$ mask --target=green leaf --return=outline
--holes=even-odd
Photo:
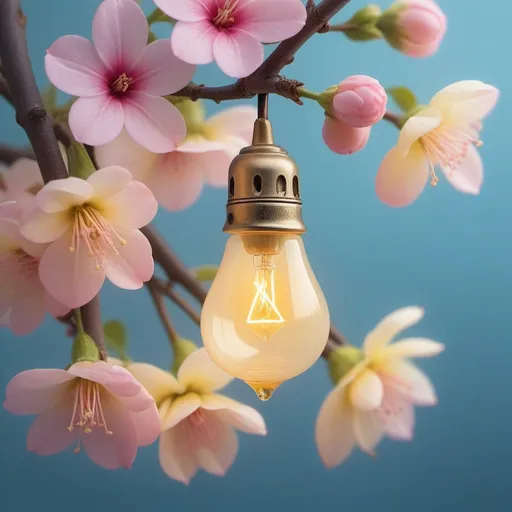
[[[402,86],[394,87],[385,89],[390,97],[391,96],[400,109],[404,112],[408,112],[417,107],[418,103],[417,99],[415,95],[409,88]]]
[[[191,270],[196,278],[202,282],[209,282],[213,281],[217,273],[219,267],[214,265],[204,265]]]
[[[43,105],[47,111],[52,112],[56,109],[57,105],[57,89],[52,83],[46,88],[44,89],[41,96],[42,96]]]
[[[113,353],[124,361],[128,360],[127,349],[127,330],[123,323],[117,320],[105,322],[103,326],[105,337],[105,341],[108,351]]]

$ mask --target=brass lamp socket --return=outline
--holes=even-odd
[[[302,218],[302,202],[300,198],[300,188],[297,164],[284,149],[274,144],[270,122],[265,119],[256,119],[252,145],[241,150],[240,154],[233,160],[229,170],[227,216],[224,231],[231,234],[248,235],[246,238],[259,245],[258,239],[263,244],[268,235],[300,234],[306,231]]]

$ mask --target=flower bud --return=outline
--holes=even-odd
[[[413,57],[427,57],[432,55],[437,51],[446,31],[447,21],[445,15],[434,0],[398,0],[381,16],[377,25],[390,45],[406,55]]]
[[[371,127],[358,128],[354,128],[341,121],[335,119],[326,114],[322,133],[324,141],[329,148],[336,153],[346,155],[354,153],[361,150],[367,144],[371,131]]]
[[[335,385],[357,364],[364,359],[364,354],[361,349],[351,346],[342,346],[329,354],[328,359],[328,367],[330,376],[333,383]]]
[[[337,119],[354,128],[359,128],[371,126],[381,120],[386,112],[387,96],[384,89],[376,79],[365,75],[353,75],[342,81],[338,86],[332,98],[332,115]]]

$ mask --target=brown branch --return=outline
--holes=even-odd
[[[0,73],[0,96],[4,97],[4,98],[9,104],[13,105],[12,95],[11,94],[6,80]]]
[[[191,320],[199,326],[200,324],[200,315],[185,298],[180,295],[174,288],[172,282],[166,282],[155,277],[154,276],[153,280],[160,293],[166,296],[176,304]]]
[[[99,295],[98,295],[88,303],[80,308],[85,332],[93,339],[99,351],[102,360],[107,361],[108,357],[107,351],[105,346],[103,326],[101,318],[101,313]]]
[[[329,336],[330,339],[335,342],[338,346],[347,345],[349,344],[346,338],[335,326],[331,324]]]
[[[400,131],[403,125],[402,117],[401,116],[390,111],[387,111],[384,116],[383,119],[391,123],[396,126]]]
[[[13,164],[17,160],[21,158],[25,158],[34,159],[34,154],[31,148],[19,148],[8,146],[9,145],[0,144],[0,162],[9,165]]]
[[[282,69],[293,60],[296,53],[314,34],[324,31],[330,19],[351,0],[323,0],[316,7],[312,1],[307,4],[308,15],[304,27],[294,36],[280,43],[277,47],[256,71],[249,76],[227,86],[215,87],[206,87],[202,85],[191,84],[173,95],[180,96],[185,96],[195,100],[200,98],[213,100],[217,102],[236,99],[251,98],[257,94],[274,93],[291,99],[297,103],[302,104],[297,92],[297,88],[305,84],[279,75]]]
[[[170,319],[169,314],[165,305],[161,291],[155,278],[153,278],[145,284],[152,298],[155,308],[172,346],[176,343],[179,338],[179,336]]]

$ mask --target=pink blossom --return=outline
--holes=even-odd
[[[248,76],[260,66],[264,59],[264,51],[262,43],[273,43],[292,37],[305,25],[306,11],[300,0],[156,0],[155,2],[162,11],[178,21],[171,36],[172,47],[175,54],[184,61],[195,64],[207,64],[215,60],[224,73],[237,78]]]
[[[8,326],[16,335],[25,335],[35,330],[43,322],[46,311],[55,317],[64,315],[69,311],[69,307],[64,306],[51,296],[45,289],[39,277],[38,272],[39,261],[46,247],[45,245],[36,244],[23,238],[20,233],[20,223],[14,218],[0,218],[0,283],[0,317],[5,319],[2,325]]]
[[[192,78],[196,67],[176,59],[167,40],[159,40],[147,45],[148,25],[142,9],[132,0],[104,0],[97,10],[93,21],[92,34],[93,44],[85,38],[74,35],[66,35],[54,42],[48,50],[45,60],[47,76],[56,87],[69,94],[80,97],[70,109],[69,123],[74,136],[79,141],[93,146],[107,143],[114,139],[124,127],[137,142],[154,152],[163,153],[172,150],[185,137],[186,131],[185,123],[179,111],[163,97],[184,87]]]
[[[215,187],[227,187],[229,164],[243,147],[251,144],[253,126],[256,117],[256,109],[252,107],[233,107],[225,110],[203,122],[199,130],[188,135],[184,142],[172,152],[161,155],[153,154],[137,144],[124,132],[112,142],[95,149],[96,159],[101,166],[117,164],[124,166],[138,179],[149,187],[162,207],[172,211],[181,210],[190,206],[197,200],[205,184]]]
[[[39,455],[51,455],[61,452],[73,445],[75,454],[84,449],[93,462],[107,469],[130,468],[135,458],[138,447],[152,444],[160,435],[160,421],[154,400],[139,382],[124,368],[100,361],[75,363],[68,370],[54,369],[35,369],[22,372],[14,377],[7,386],[4,407],[11,413],[23,415],[38,415],[28,432],[27,449]]]
[[[238,450],[238,441],[235,429],[251,434],[266,435],[266,425],[260,414],[254,409],[215,392],[228,384],[233,379],[213,363],[203,347],[189,355],[181,365],[176,378],[168,372],[148,364],[138,363],[129,365],[128,369],[148,390],[158,404],[162,426],[162,432],[160,440],[160,463],[163,470],[169,477],[188,484],[200,468],[213,475],[224,476],[236,457]]]
[[[323,127],[322,135],[325,143],[333,152],[344,155],[352,154],[359,151],[365,147],[369,139],[372,127],[354,128],[343,122],[326,115]]]
[[[332,108],[334,116],[339,120],[354,128],[359,128],[371,126],[381,120],[386,112],[387,98],[386,92],[379,82],[371,77],[363,75],[355,75],[349,77],[340,83],[334,96],[332,102]]]
[[[154,268],[151,248],[148,241],[139,230],[153,219],[157,210],[157,203],[151,191],[140,182],[132,181],[130,173],[124,168],[113,166],[96,171],[86,180],[73,177],[53,181],[45,185],[36,196],[38,208],[22,223],[21,234],[35,243],[51,243],[42,256],[39,267],[39,275],[44,286],[57,300],[71,308],[77,308],[90,301],[99,291],[106,277],[114,284],[125,289],[138,289],[152,276]]]

